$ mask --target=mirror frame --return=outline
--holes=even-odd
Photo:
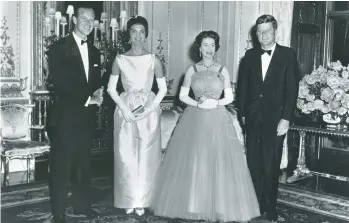
[[[33,33],[32,31],[33,39],[33,46],[32,50],[33,62],[33,73],[31,87],[32,90],[38,89],[44,85],[43,80],[43,23],[45,16],[45,7],[47,3],[48,2],[42,1],[34,1],[33,4]]]
[[[50,1],[32,1],[33,7],[33,13],[32,17],[33,21],[33,33],[32,31],[33,41],[32,53],[33,61],[32,59],[33,69],[33,74],[31,80],[30,87],[31,91],[46,91],[43,68],[44,70],[44,42],[43,29],[45,16],[47,8],[55,8],[59,7],[60,2]],[[118,17],[120,15],[116,13],[122,8],[127,11],[127,15],[137,15],[138,9],[138,1],[125,1],[121,2],[107,1],[103,1],[103,8],[107,13],[110,20],[111,14],[117,14]]]

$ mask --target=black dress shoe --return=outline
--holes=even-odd
[[[84,211],[77,211],[74,209],[73,211],[74,215],[84,215],[89,218],[100,218],[99,213],[98,213],[92,209],[88,209]]]
[[[63,214],[61,215],[54,215],[52,219],[52,222],[55,223],[66,223],[65,219],[65,215]]]

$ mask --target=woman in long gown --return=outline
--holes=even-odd
[[[144,42],[148,34],[148,24],[146,19],[140,16],[136,16],[128,20],[127,25],[127,29],[130,35],[131,50],[122,55],[118,55],[113,64],[112,73],[108,85],[108,92],[117,105],[114,115],[114,206],[118,208],[124,208],[128,214],[135,212],[139,215],[144,215],[144,208],[150,206],[150,194],[154,178],[161,161],[160,124],[160,109],[159,105],[167,91],[166,82],[163,73],[162,65],[158,57],[148,52],[144,49]],[[115,89],[120,75],[124,90],[120,96]],[[159,90],[156,96],[151,90],[155,74]],[[133,111],[140,106],[142,113]]]
[[[236,129],[237,119],[223,106],[233,102],[233,94],[229,74],[226,68],[214,61],[214,56],[219,47],[219,35],[212,31],[204,31],[197,36],[195,42],[199,48],[203,59],[198,63],[188,68],[180,92],[180,100],[188,105],[184,112],[181,116],[168,145],[167,152],[157,175],[151,208],[155,215],[173,218],[216,221],[237,221],[244,222],[260,215],[258,203],[246,161],[243,147],[238,138]],[[196,101],[188,96],[190,86],[194,90]],[[224,90],[224,98],[219,98]]]

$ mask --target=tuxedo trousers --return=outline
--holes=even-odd
[[[277,220],[276,206],[278,191],[278,181],[280,170],[280,166],[282,154],[282,148],[285,135],[281,136],[277,136],[277,132],[276,129],[270,128],[270,123],[265,123],[259,119],[255,119],[254,121],[248,121],[246,128],[246,152],[248,165],[259,203],[261,214],[266,213],[268,220]],[[271,133],[271,129],[273,129]]]
[[[72,194],[72,205],[75,210],[81,212],[85,211],[90,207],[91,203],[90,194],[91,196],[91,165],[90,154],[92,143],[93,129],[89,128],[71,128],[67,129],[54,127],[48,128],[48,133],[51,145],[49,170],[50,176],[49,188],[50,190],[51,211],[53,215],[60,215],[65,213],[65,209],[67,205],[68,192],[69,184]]]

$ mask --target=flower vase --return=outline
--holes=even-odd
[[[347,130],[347,125],[345,124],[345,120],[344,120],[337,114],[332,114],[328,113],[323,115],[323,120],[327,129],[342,130]]]
[[[322,118],[322,116],[318,113],[320,112],[314,112],[313,114],[309,115],[310,120],[312,124],[321,124]]]

